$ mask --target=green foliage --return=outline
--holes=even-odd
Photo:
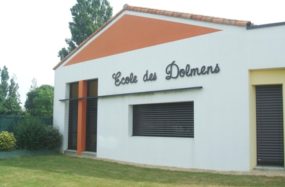
[[[108,20],[109,20],[112,15],[112,8],[109,3],[108,0],[77,0],[77,4],[76,4],[71,8],[71,12],[73,20],[74,21],[69,23],[69,27],[72,35],[71,39],[67,39],[65,40],[68,46],[67,48],[63,48],[59,51],[58,56],[59,56],[61,60],[65,57],[82,42],[89,36],[99,28]]]
[[[3,69],[0,69],[1,80],[0,85],[0,114],[16,114],[21,113],[22,110],[21,109],[19,96],[18,91],[19,87],[14,78],[9,79],[9,74],[8,70],[6,66],[4,66]],[[10,79],[10,83],[9,81]]]
[[[62,61],[69,53],[69,50],[65,49],[67,48],[62,48],[58,53],[58,58],[59,56]]]
[[[7,111],[7,113],[20,113],[21,111],[21,109],[20,104],[18,91],[19,87],[17,83],[16,83],[14,79],[11,79],[10,82],[8,96],[4,105]]]
[[[9,151],[14,149],[16,145],[16,140],[13,133],[9,133],[8,131],[4,131],[0,132],[0,151]]]
[[[8,70],[6,66],[4,66],[2,70],[0,69],[1,80],[0,89],[0,97],[2,102],[4,102],[8,94],[8,88],[9,84],[8,86],[9,75]]]
[[[52,126],[47,126],[46,129],[47,133],[47,137],[46,135],[45,141],[46,149],[50,150],[54,150],[60,148],[62,140],[62,136],[61,136],[59,131],[58,130],[58,129],[50,127]]]
[[[39,120],[34,118],[27,118],[29,119],[25,119],[22,123],[17,126],[15,130],[15,134],[17,141],[17,147],[21,149],[36,150],[43,149],[44,147],[43,142],[45,141],[44,137],[46,137],[46,134],[45,127],[43,124],[39,123]]]
[[[52,86],[48,85],[43,85],[39,87],[33,89],[27,93],[27,99],[25,103],[25,107],[27,112],[33,116],[44,117],[52,117],[53,111],[53,100],[54,90]]]
[[[43,149],[55,150],[59,148],[61,144],[62,138],[62,137],[58,130],[53,128],[52,126],[49,126],[42,124],[41,120],[38,119],[33,117],[29,117],[31,118],[26,118],[23,122],[16,127],[15,131],[15,135],[17,140],[17,144],[18,148],[22,149],[33,150],[45,150]]]
[[[14,132],[14,130],[18,123],[22,120],[24,116],[22,115],[0,115],[0,131],[3,131]]]
[[[17,126],[21,124],[26,118],[30,118],[32,116],[27,114],[26,115],[20,114],[22,115],[0,115],[0,131],[5,131],[12,132],[14,133]],[[52,117],[38,117],[39,122],[46,125],[51,125],[53,124],[53,120]]]

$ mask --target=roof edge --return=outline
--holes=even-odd
[[[127,4],[124,5],[124,10],[128,10],[132,11],[139,12],[154,14],[166,16],[175,17],[179,18],[190,19],[198,21],[208,22],[220,24],[238,26],[245,27],[252,22],[249,21],[241,20],[230,19],[217,17],[207,16],[197,14],[185,13],[181,12],[171,11],[156,9],[140,7],[135,6],[131,6]]]
[[[104,29],[105,27],[122,14],[125,10],[131,11],[145,13],[160,15],[179,18],[185,19],[189,19],[199,21],[208,22],[212,23],[228,25],[237,26],[248,28],[249,25],[251,25],[251,22],[249,21],[238,20],[222,18],[209,16],[205,16],[196,14],[187,13],[170,11],[143,7],[131,6],[127,4],[125,4],[122,10],[117,13],[116,15],[111,18],[97,30],[88,37],[76,48],[72,51],[62,60],[52,69],[55,70],[65,62],[93,37],[98,33]]]

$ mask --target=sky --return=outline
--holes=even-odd
[[[70,32],[67,24],[72,20],[70,9],[76,2],[76,0],[12,0],[8,1],[0,0],[0,67],[7,66],[11,77],[14,77],[19,85],[19,92],[22,104],[25,102],[27,93],[30,89],[34,78],[37,82],[38,86],[45,84],[54,85],[54,74],[53,67],[60,61],[57,56],[58,52],[61,48],[66,46],[65,42],[65,38],[70,38]],[[281,0],[187,0],[108,0],[113,8],[113,16],[122,9],[124,4],[174,11],[234,19],[250,21],[256,24],[261,24],[285,21],[285,13],[284,9],[285,1]]]

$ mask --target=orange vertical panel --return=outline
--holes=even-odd
[[[87,81],[79,81],[78,92],[79,101],[78,102],[78,119],[77,144],[77,154],[80,155],[84,150],[85,152],[86,136],[86,104],[87,88]]]

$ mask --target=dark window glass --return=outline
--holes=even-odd
[[[77,129],[78,103],[78,99],[77,101],[78,95],[78,83],[71,83],[70,86],[70,92],[69,111],[69,120],[68,139],[68,149],[75,150],[77,146]]]
[[[184,102],[182,103],[170,103],[156,104],[134,105],[133,108],[133,136],[148,136],[171,137],[187,137],[194,138],[194,102]]]
[[[70,86],[70,99],[75,99],[73,98],[77,99],[78,97],[78,83],[71,83]]]
[[[87,82],[87,96],[90,97],[94,97],[98,96],[98,81],[96,80],[91,80]]]
[[[97,139],[97,98],[93,98],[96,97],[98,94],[98,81],[96,80],[91,80],[87,82],[87,100],[86,127],[86,150],[96,152],[96,147],[97,147],[96,143]]]

